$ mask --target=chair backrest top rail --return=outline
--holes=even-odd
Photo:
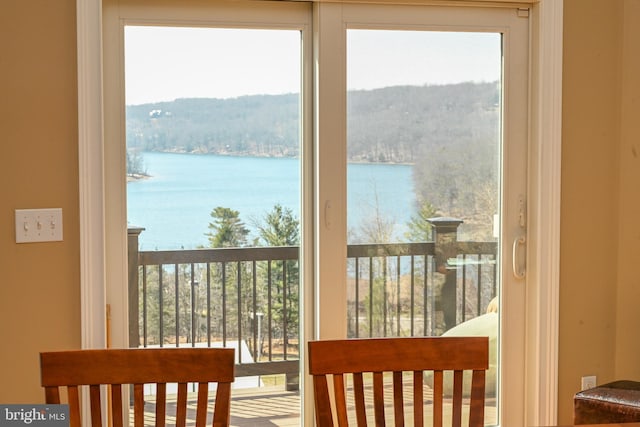
[[[41,353],[42,379],[42,386],[53,386],[61,384],[75,385],[96,384],[128,384],[165,382],[170,383],[193,382],[193,378],[198,378],[198,382],[234,382],[234,373],[232,369],[221,375],[219,367],[234,363],[234,349],[208,348],[163,348],[159,349],[114,349],[107,352],[103,350],[82,350],[47,352]],[[74,366],[74,369],[59,370],[56,366]],[[161,358],[157,357],[159,353],[163,353]],[[104,369],[95,369],[99,366]],[[123,382],[124,377],[127,381]]]
[[[350,372],[418,371],[417,370],[433,371],[460,370],[461,365],[466,370],[488,370],[488,337],[408,337],[406,338],[372,338],[341,340],[325,340],[309,342],[310,351],[309,358],[309,367],[310,373],[315,375],[322,374],[326,375],[341,373],[334,368],[339,365],[343,372],[346,366]],[[311,348],[315,346],[324,346],[323,358],[314,358]],[[438,339],[438,346],[428,352],[423,351],[425,342]],[[389,354],[388,347],[393,347],[394,358],[390,359],[384,355]]]

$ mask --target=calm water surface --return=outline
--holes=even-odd
[[[211,220],[210,213],[218,205],[239,211],[241,219],[251,231],[251,235],[255,235],[255,224],[278,203],[293,210],[299,219],[300,215],[299,181],[300,177],[298,159],[282,158],[237,157],[194,154],[144,153],[144,164],[151,178],[127,183],[127,212],[129,226],[137,226],[145,228],[140,237],[141,250],[190,249],[208,245],[206,234]],[[416,210],[411,173],[412,167],[404,165],[350,164],[348,168],[348,227],[352,230],[357,230],[361,223],[371,219],[377,198],[380,210],[385,217],[397,224],[394,229],[395,235],[402,236],[407,222]]]

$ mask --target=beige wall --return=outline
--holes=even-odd
[[[638,334],[640,323],[640,276],[638,270],[640,263],[640,24],[640,0],[625,0],[624,27],[621,108],[621,142],[619,150],[619,163],[620,167],[619,184],[618,265],[618,299],[616,325],[617,348],[615,374],[617,378],[633,378],[640,381],[640,341]]]
[[[44,395],[39,385],[39,369],[38,352],[47,349],[73,348],[80,345],[78,185],[75,0],[2,0],[0,7],[0,143],[3,151],[0,157],[0,342],[0,403],[28,403],[41,401]],[[63,209],[64,242],[29,244],[15,244],[14,209],[58,207]]]
[[[581,375],[596,374],[600,383],[622,377],[640,379],[639,341],[634,335],[640,320],[638,279],[634,271],[640,256],[639,192],[640,174],[640,41],[640,2],[636,0],[565,0],[563,145],[560,318],[559,413],[561,423],[571,422],[572,396],[578,389]],[[0,17],[0,137],[3,153],[0,159],[1,196],[0,201],[0,270],[3,276],[0,292],[0,402],[9,403],[42,401],[37,355],[40,350],[80,347],[79,240],[75,14],[75,0],[4,0]],[[14,240],[14,208],[62,207],[64,212],[64,242],[15,245]]]
[[[563,123],[561,216],[559,388],[559,420],[564,423],[572,421],[572,395],[579,390],[581,375],[596,374],[600,383],[612,380],[615,376],[616,308],[618,208],[619,193],[618,182],[620,124],[620,89],[622,0],[565,0],[564,15]]]
[[[581,375],[596,374],[599,384],[618,379],[640,380],[640,341],[636,335],[640,321],[640,286],[637,269],[640,259],[640,70],[640,3],[636,0],[564,0],[564,38],[562,188],[559,393],[559,420],[566,423],[572,420],[572,396],[579,388]]]

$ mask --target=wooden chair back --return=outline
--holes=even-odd
[[[194,416],[196,427],[204,427],[207,421],[209,398],[209,383],[217,383],[212,426],[228,426],[230,422],[230,400],[231,384],[234,380],[234,349],[218,348],[155,348],[151,349],[115,349],[66,351],[41,353],[41,381],[45,391],[46,403],[56,404],[61,403],[60,390],[66,387],[71,427],[81,427],[81,390],[84,385],[89,387],[91,421],[92,427],[102,427],[102,401],[108,401],[109,426],[124,427],[123,392],[131,384],[133,389],[134,425],[138,427],[145,425],[144,397],[143,390],[145,384],[156,384],[155,425],[164,427],[166,415],[175,417],[175,426],[185,426],[188,413],[188,383],[198,383],[195,414],[189,414],[190,419]],[[176,413],[167,414],[167,384],[177,383]],[[108,398],[101,397],[101,389],[109,389]]]
[[[489,345],[487,337],[418,337],[414,338],[397,338],[330,340],[313,341],[308,344],[309,371],[313,378],[316,425],[320,427],[334,426],[334,416],[339,427],[346,426],[354,419],[359,427],[367,426],[367,406],[372,404],[376,426],[386,426],[384,383],[392,382],[392,399],[387,399],[387,405],[393,405],[394,426],[405,426],[405,412],[413,412],[413,420],[407,421],[407,425],[425,426],[425,385],[427,376],[432,376],[432,426],[439,427],[443,425],[443,401],[448,400],[443,397],[445,371],[453,371],[453,390],[451,398],[451,415],[453,427],[460,427],[462,422],[463,396],[463,371],[472,371],[469,408],[469,427],[480,427],[484,425],[485,383],[485,373],[488,368],[488,357]],[[405,408],[403,393],[404,386],[403,381],[408,378],[412,385],[413,403]],[[368,397],[365,405],[365,396],[370,394],[362,378],[368,375],[372,375],[372,398]],[[331,402],[328,377],[333,379],[334,406]],[[353,382],[352,390],[346,391],[347,377]]]

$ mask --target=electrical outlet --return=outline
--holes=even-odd
[[[50,209],[15,209],[16,243],[42,242],[53,241],[62,241],[62,208],[52,208]]]
[[[594,375],[592,376],[583,376],[581,379],[581,390],[585,390],[593,388],[597,387],[596,386],[596,376]]]

